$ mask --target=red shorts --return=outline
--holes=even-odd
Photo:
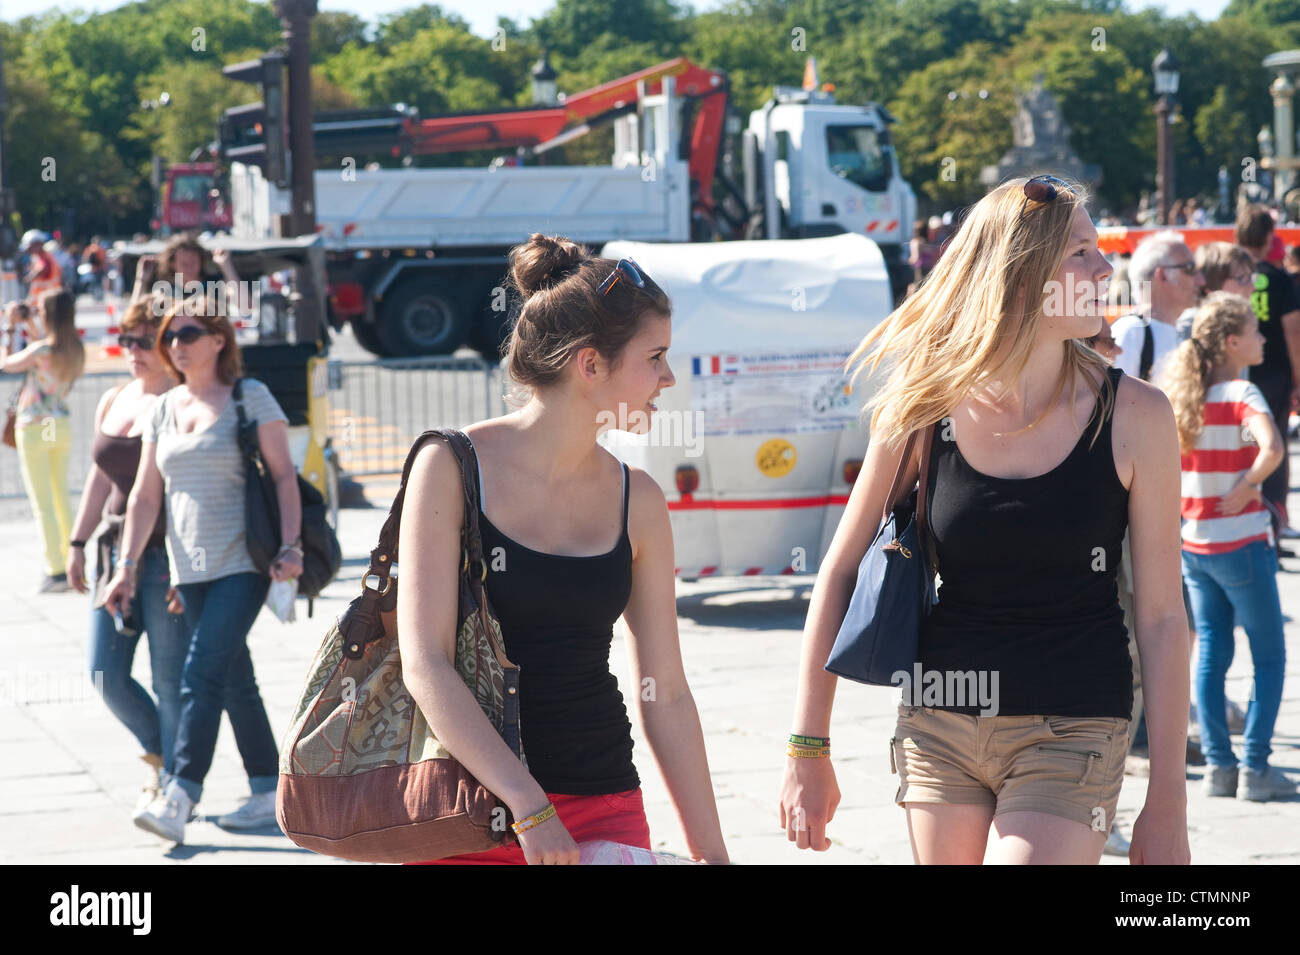
[[[547,794],[556,809],[556,814],[576,843],[602,839],[650,850],[650,837],[640,788],[620,793],[590,796]],[[502,848],[455,856],[420,864],[491,865],[525,865],[526,861],[522,848],[516,843]]]

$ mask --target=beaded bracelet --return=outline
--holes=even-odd
[[[515,834],[520,834],[547,821],[556,815],[556,810],[552,802],[543,809],[510,825]]]

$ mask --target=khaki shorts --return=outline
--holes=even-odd
[[[1128,747],[1129,720],[1118,718],[1084,718],[1045,716],[1006,716],[978,717],[929,708],[901,705],[895,735],[891,742],[891,771],[901,776],[895,803],[983,805],[997,814],[1020,811],[1042,812],[1076,821],[1100,832],[1108,832],[1114,818]]]

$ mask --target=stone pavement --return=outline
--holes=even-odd
[[[129,817],[143,772],[133,739],[96,697],[85,670],[88,598],[74,593],[41,596],[33,593],[40,576],[38,532],[23,501],[0,502],[0,662],[0,862],[74,864],[186,862],[228,864],[324,863],[333,861],[296,848],[275,829],[243,834],[225,832],[212,821],[246,796],[246,779],[225,720],[197,822],[189,825],[186,845],[174,848],[132,826]],[[897,691],[841,683],[834,718],[835,768],[844,799],[829,830],[835,845],[826,853],[796,852],[777,826],[776,803],[793,700],[802,621],[811,591],[811,578],[753,578],[678,584],[678,609],[685,666],[701,714],[724,833],[733,862],[791,864],[910,863],[904,813],[891,803],[897,780],[889,771],[888,740],[892,734]],[[351,599],[385,512],[385,508],[344,510],[340,519],[345,571],[317,602],[315,616],[284,626],[265,610],[249,636],[256,670],[274,730],[281,733],[328,621]],[[1195,863],[1300,863],[1300,799],[1263,805],[1200,795],[1200,768],[1188,769],[1191,848]],[[1274,744],[1276,765],[1300,773],[1300,644],[1295,623],[1288,623],[1288,677]],[[638,761],[655,848],[683,853],[685,842],[640,730],[634,728]],[[1300,559],[1284,559],[1279,581],[1288,622],[1300,619]],[[1249,651],[1241,630],[1227,688],[1232,698],[1243,702],[1249,694]],[[1119,822],[1129,832],[1144,798],[1145,779],[1126,777],[1119,805]],[[610,657],[626,696],[632,687],[621,633]],[[149,686],[146,644],[141,640],[133,672],[142,685]]]

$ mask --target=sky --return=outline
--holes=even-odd
[[[490,37],[499,15],[509,17],[526,26],[530,20],[540,16],[553,6],[554,0],[443,0],[439,4],[444,10],[457,13],[469,22],[474,33]],[[123,0],[69,0],[65,3],[48,0],[0,0],[0,19],[11,20],[42,12],[55,7],[66,10],[102,11],[123,5]],[[1162,0],[1155,2],[1126,1],[1130,9],[1161,7],[1174,16],[1192,12],[1205,21],[1217,19],[1229,0]],[[364,13],[372,23],[379,16],[401,11],[418,5],[421,0],[365,0]],[[320,9],[361,13],[355,0],[319,0]],[[722,0],[695,0],[690,4],[700,11],[721,7]]]

